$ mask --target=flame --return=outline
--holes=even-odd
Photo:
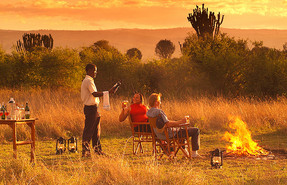
[[[247,128],[247,127],[246,123],[241,120],[240,118],[236,117],[231,117],[232,121],[233,119],[234,121],[229,123],[229,127],[236,130],[233,136],[230,132],[225,132],[223,139],[228,141],[232,143],[232,145],[231,146],[227,146],[227,152],[228,152],[241,155],[255,155],[253,156],[262,155],[266,155],[269,153],[268,152],[259,146],[256,142],[252,140],[250,131]]]

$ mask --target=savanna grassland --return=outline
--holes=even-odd
[[[283,44],[283,50],[265,47],[261,41],[255,41],[250,45],[248,40],[234,38],[223,33],[213,38],[202,38],[189,34],[185,39],[180,57],[163,58],[144,61],[136,55],[130,56],[121,52],[106,40],[100,40],[91,45],[79,49],[58,47],[54,48],[34,47],[29,50],[15,50],[9,53],[0,48],[0,102],[6,103],[12,96],[21,107],[28,101],[33,117],[39,118],[36,124],[36,162],[31,164],[29,160],[29,146],[18,146],[18,160],[12,159],[11,128],[1,124],[0,131],[1,150],[0,155],[0,184],[190,184],[287,184],[286,170],[287,126],[287,98],[287,46]],[[145,100],[153,92],[162,92],[162,108],[171,120],[177,120],[188,114],[191,118],[191,123],[201,129],[201,147],[199,152],[204,158],[187,160],[180,153],[175,160],[170,160],[166,157],[159,161],[154,160],[151,144],[144,145],[145,152],[136,156],[132,154],[131,132],[128,121],[120,123],[118,117],[121,110],[121,101],[131,98],[133,91],[139,91],[145,94]],[[84,123],[83,107],[79,90],[85,74],[85,66],[89,63],[96,64],[98,71],[95,81],[99,91],[110,89],[119,80],[123,81],[118,94],[111,97],[111,111],[104,111],[100,105],[103,151],[109,156],[93,156],[89,159],[81,158],[81,145],[78,153],[66,152],[62,155],[55,155],[56,138],[76,136],[80,144]],[[255,141],[265,149],[276,151],[285,151],[285,154],[275,153],[275,159],[250,157],[224,158],[223,169],[211,169],[209,152],[217,148],[224,149],[231,144],[221,139],[226,131],[235,132],[229,128],[230,116],[238,116],[245,122]],[[29,139],[29,129],[20,125],[17,129],[18,140]]]
[[[162,108],[173,121],[190,114],[192,124],[201,129],[201,148],[199,152],[204,158],[187,160],[180,153],[175,160],[170,160],[166,157],[156,162],[152,154],[151,144],[144,145],[145,152],[136,156],[132,155],[131,133],[128,121],[121,123],[117,120],[121,109],[121,101],[129,97],[114,95],[111,99],[111,111],[101,110],[102,144],[106,157],[93,155],[90,159],[81,159],[81,146],[78,154],[66,152],[62,155],[55,155],[55,148],[56,138],[62,136],[66,138],[76,136],[81,143],[81,136],[84,124],[83,106],[78,91],[62,89],[54,90],[49,89],[43,90],[35,88],[30,90],[20,89],[0,89],[0,102],[5,102],[12,96],[20,105],[28,101],[32,112],[32,116],[38,118],[36,126],[36,160],[34,165],[29,162],[29,152],[30,148],[26,145],[18,147],[18,160],[12,159],[12,138],[10,128],[4,125],[0,127],[1,150],[0,155],[0,184],[271,184],[287,184],[286,170],[287,160],[285,155],[276,155],[274,160],[257,159],[252,157],[226,158],[222,169],[211,169],[209,152],[217,148],[223,149],[230,144],[222,140],[225,131],[233,131],[228,126],[230,116],[239,116],[247,125],[252,134],[253,139],[266,149],[275,150],[287,150],[287,125],[286,121],[287,115],[287,99],[282,96],[276,99],[264,100],[259,100],[248,98],[228,99],[220,97],[209,98],[205,97],[179,99],[162,97]],[[19,139],[29,139],[29,130],[23,126],[19,126],[16,131]]]

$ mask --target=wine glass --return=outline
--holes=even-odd
[[[190,119],[189,115],[187,115],[185,116],[186,122],[187,123],[189,124],[190,123]]]
[[[4,115],[5,113],[5,118],[7,121],[9,113],[8,111],[7,111],[5,111]]]
[[[128,104],[128,100],[123,100],[122,105],[123,108],[126,108]]]

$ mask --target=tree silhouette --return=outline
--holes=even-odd
[[[52,49],[53,47],[53,39],[51,35],[52,34],[46,35],[42,35],[38,33],[39,34],[32,33],[28,34],[26,33],[22,36],[23,42],[20,40],[17,41],[17,43],[16,50],[19,52],[24,50],[30,52],[34,51],[35,47],[41,47],[43,44],[46,49]]]
[[[202,9],[197,6],[195,7],[197,8],[193,9],[193,13],[189,13],[189,15],[187,18],[196,32],[198,37],[202,37],[208,35],[213,37],[219,33],[219,28],[223,21],[224,16],[223,14],[221,18],[220,11],[217,15],[217,19],[213,11],[208,13],[208,8],[204,8],[204,4],[202,4]]]
[[[287,43],[286,41],[283,45],[283,50],[286,54],[287,52]]]
[[[113,48],[109,43],[109,41],[105,40],[100,40],[96,42],[92,45],[97,49],[98,48],[100,48],[108,51],[113,49]]]
[[[163,40],[160,40],[157,44],[155,49],[155,53],[161,58],[171,58],[171,57],[175,50],[175,46],[170,40],[166,40],[167,39]]]
[[[136,48],[132,48],[128,50],[127,49],[126,55],[130,58],[136,57],[137,58],[140,60],[142,59],[142,54],[140,50]]]
[[[108,51],[109,52],[113,52],[120,53],[115,47],[109,44],[109,41],[105,40],[100,40],[96,42],[91,46],[90,47],[94,52],[98,52],[102,50]]]

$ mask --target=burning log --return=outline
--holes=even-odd
[[[223,139],[232,143],[231,146],[227,146],[226,154],[227,156],[231,155],[238,156],[267,156],[271,153],[267,151],[262,148],[253,140],[252,139],[251,134],[247,127],[246,123],[241,120],[241,119],[237,117],[233,117],[231,118],[233,121],[229,123],[229,127],[236,130],[234,134],[227,132],[224,133]]]

